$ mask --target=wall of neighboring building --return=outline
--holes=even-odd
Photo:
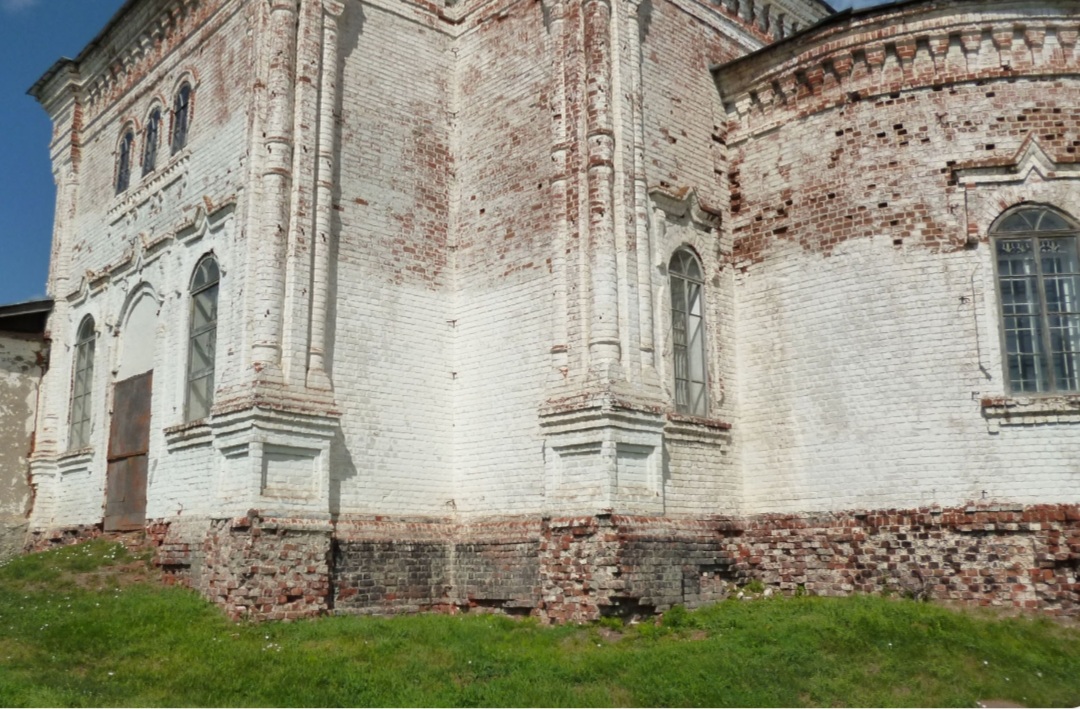
[[[42,368],[43,344],[40,338],[0,332],[0,561],[20,553],[25,543],[32,497],[32,491],[29,484],[29,456],[33,445],[34,425]]]
[[[1005,396],[993,256],[986,230],[1001,211],[1021,202],[1052,204],[1080,218],[1080,179],[1053,166],[1072,164],[1080,141],[1080,118],[1067,108],[1080,102],[1075,31],[1065,31],[1064,4],[1004,2],[976,6],[941,2],[892,7],[856,17],[720,70],[717,79],[730,111],[733,259],[737,274],[738,356],[746,512],[894,508],[992,499],[1026,503],[1080,500],[1080,423],[1065,397],[1056,397],[1057,411],[1035,416],[998,417],[985,399]],[[1034,139],[1049,160],[1035,173],[1015,164],[1022,148]]]

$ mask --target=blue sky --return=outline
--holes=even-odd
[[[46,113],[25,92],[60,57],[77,55],[123,4],[123,0],[0,0],[0,174],[0,305],[44,296],[53,221],[55,195],[48,152],[51,128]],[[854,0],[856,7],[879,4],[882,0]],[[832,4],[840,9],[850,6],[853,0],[834,0]]]
[[[105,25],[110,18],[123,4],[123,0],[0,0],[0,305],[44,296],[55,203],[55,196],[48,148],[52,129],[47,114],[25,91],[61,56],[74,57]]]

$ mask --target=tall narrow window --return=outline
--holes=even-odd
[[[134,142],[134,131],[129,129],[124,133],[119,146],[119,153],[117,162],[116,183],[116,193],[119,194],[127,190],[130,184],[131,162],[131,155]]]
[[[190,84],[184,83],[177,92],[174,103],[172,124],[171,147],[172,153],[175,154],[184,148],[187,143],[189,125],[190,121],[192,89]]]
[[[213,256],[205,256],[196,268],[191,284],[192,311],[189,335],[189,351],[185,418],[189,421],[205,418],[209,414],[213,401],[219,275],[218,264]]]
[[[144,177],[153,172],[156,168],[156,162],[160,131],[161,113],[160,109],[154,109],[149,116],[145,132],[145,140],[142,164],[142,173]]]
[[[992,230],[999,289],[1006,377],[1012,393],[1059,393],[1080,391],[1080,228],[1055,211],[1042,207],[1023,208],[1006,216]]]
[[[675,403],[677,412],[698,416],[707,416],[706,342],[703,313],[703,275],[701,267],[695,255],[687,249],[679,249],[672,257],[669,267],[675,386]]]
[[[89,442],[92,410],[91,406],[95,340],[95,325],[92,317],[86,317],[82,322],[76,337],[70,417],[69,440],[69,448],[73,450],[85,447]]]

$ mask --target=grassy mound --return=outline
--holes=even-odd
[[[413,706],[591,706],[660,705],[683,706],[974,706],[979,699],[1003,699],[1030,706],[1080,705],[1080,631],[1045,620],[990,618],[925,604],[874,597],[831,599],[810,597],[727,602],[692,613],[677,607],[660,621],[627,626],[608,621],[588,627],[552,627],[495,616],[334,617],[288,624],[233,624],[189,590],[159,586],[145,560],[133,558],[120,545],[96,542],[17,559],[0,567],[0,706]]]

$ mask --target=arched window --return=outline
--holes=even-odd
[[[92,317],[87,316],[82,322],[77,333],[75,347],[69,431],[69,448],[73,450],[88,446],[92,416],[91,408],[95,339],[95,324]]]
[[[148,117],[145,133],[145,139],[142,163],[142,173],[144,177],[153,172],[156,168],[157,153],[160,136],[161,110],[156,107]]]
[[[1060,213],[1045,207],[1031,205],[1008,213],[990,230],[996,261],[1006,376],[1009,390],[1014,393],[1059,393],[1080,391],[1080,254],[1079,249],[1080,231],[1074,222]]]
[[[191,85],[185,82],[177,92],[174,103],[172,121],[171,148],[172,153],[176,154],[186,146],[190,121],[192,90]]]
[[[195,270],[190,288],[192,302],[189,335],[189,347],[185,417],[188,422],[208,417],[213,401],[219,274],[218,264],[211,254],[201,260]]]
[[[704,323],[703,272],[697,257],[687,248],[676,250],[669,264],[676,411],[696,416],[706,416],[708,412],[707,393],[706,339]]]
[[[131,162],[131,156],[134,143],[134,131],[129,128],[124,134],[120,142],[117,162],[116,181],[116,193],[119,194],[127,190],[130,184]]]

